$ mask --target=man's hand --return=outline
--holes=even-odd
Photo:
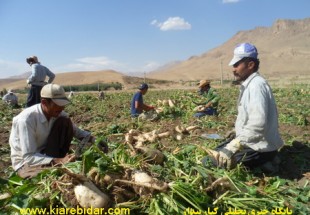
[[[212,102],[208,102],[205,106],[205,108],[213,107],[212,106]]]
[[[67,154],[65,157],[61,158],[53,158],[52,162],[50,163],[54,166],[57,166],[63,164],[69,163],[70,162],[75,161],[75,155],[73,154]]]
[[[98,148],[105,153],[108,153],[108,146],[106,142],[107,141],[101,140],[100,140],[97,145]],[[91,135],[90,142],[94,144],[95,144],[96,140],[96,138],[92,136]]]
[[[153,106],[147,106],[147,111],[154,110],[156,108]]]
[[[108,153],[108,146],[106,142],[102,140],[100,141],[99,141],[97,146],[98,146],[99,149],[105,153]]]
[[[196,107],[195,106],[194,111],[198,112],[201,112],[205,110],[205,106],[201,105],[200,105]]]

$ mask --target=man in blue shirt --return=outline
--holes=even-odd
[[[143,83],[139,88],[138,87],[139,91],[135,93],[132,99],[131,104],[131,116],[134,117],[138,117],[143,111],[147,111],[155,109],[154,108],[154,107],[144,104],[143,99],[143,95],[145,95],[147,93],[148,89],[148,85],[145,83]]]

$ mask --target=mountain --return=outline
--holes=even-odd
[[[125,89],[137,89],[138,86],[145,81],[143,77],[136,77],[125,75],[119,72],[112,70],[104,70],[100,71],[81,71],[77,72],[57,73],[54,81],[52,82],[65,86],[69,86],[89,84],[102,83],[108,83],[117,82],[122,84]],[[0,89],[23,89],[27,87],[26,80],[28,78],[23,78],[15,79],[9,78],[11,79],[0,79]],[[156,88],[164,88],[171,85],[171,81],[160,81],[156,79],[150,79],[149,77],[145,80],[152,86]]]
[[[91,84],[100,82],[101,83],[105,83],[118,82],[123,84],[125,75],[121,73],[111,70],[104,70],[102,71],[83,71],[77,72],[57,73],[55,74],[56,76],[54,81],[52,82],[62,85],[68,86],[73,85],[71,86],[76,85]],[[26,81],[27,77],[23,78],[22,77],[21,75],[19,79],[0,79],[1,90],[3,89],[1,88],[12,89],[22,89],[27,86]]]
[[[255,45],[258,49],[260,62],[260,73],[265,77],[269,79],[294,78],[301,78],[305,76],[310,76],[310,18],[299,20],[278,20],[270,27],[257,27],[251,30],[238,32],[229,40],[223,44],[199,56],[194,56],[167,69],[148,73],[148,77],[162,80],[163,76],[167,80],[178,80],[221,79],[222,73],[224,79],[233,79],[232,68],[227,66],[233,55],[233,49],[238,43],[249,42]]]
[[[234,48],[238,43],[247,42],[253,43],[258,48],[260,63],[260,73],[269,80],[284,80],[287,82],[298,79],[309,82],[310,78],[310,18],[300,20],[276,20],[271,27],[257,27],[251,30],[241,31],[235,34],[230,40],[215,48],[200,55],[193,56],[184,61],[173,61],[161,67],[157,70],[146,74],[129,74],[133,77],[111,70],[84,72],[79,72],[57,73],[54,83],[65,85],[70,85],[89,84],[101,82],[105,83],[114,82],[122,83],[127,88],[133,87],[144,81],[144,76],[146,75],[148,83],[157,83],[153,79],[173,81],[183,81],[204,79],[219,80],[222,78],[228,80],[233,80],[232,68],[227,65],[232,58]],[[26,73],[19,76],[6,79],[0,79],[0,88],[14,89],[26,87],[26,79],[30,73]]]
[[[26,79],[31,75],[31,71],[27,72],[26,72],[19,75],[11,76],[7,79]]]

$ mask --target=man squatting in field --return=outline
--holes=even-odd
[[[199,91],[198,92],[201,97],[203,97],[204,101],[203,102],[199,102],[193,101],[196,105],[202,105],[203,107],[203,109],[194,114],[194,118],[195,117],[199,118],[208,115],[217,115],[217,109],[220,98],[216,91],[212,88],[211,89],[210,81],[208,80],[201,80],[198,84]]]
[[[80,140],[83,140],[82,143],[95,143],[96,138],[92,136],[90,132],[80,129],[72,123],[67,113],[64,112],[64,107],[70,103],[62,86],[55,84],[46,84],[41,91],[41,103],[32,106],[24,110],[13,119],[12,127],[9,141],[11,149],[11,155],[12,165],[17,174],[23,178],[32,177],[39,173],[42,168],[46,166],[50,166],[66,163],[75,160],[75,155],[68,154],[72,139],[74,137]],[[100,142],[103,151],[107,153],[108,149],[107,144]]]
[[[19,107],[20,107],[18,103],[18,99],[17,95],[14,94],[13,90],[10,89],[6,95],[4,95],[2,99],[4,102],[12,107],[18,108]]]
[[[143,83],[139,88],[138,87],[139,91],[135,93],[132,99],[131,104],[131,116],[133,117],[137,117],[145,111],[149,111],[155,109],[153,106],[151,106],[144,104],[143,99],[143,95],[145,95],[147,93],[148,89],[148,85],[145,83]]]
[[[31,84],[31,87],[28,94],[26,105],[26,107],[29,107],[35,104],[39,104],[41,99],[40,94],[41,90],[44,85],[48,83],[52,83],[55,77],[55,74],[51,72],[48,68],[40,64],[37,57],[36,56],[32,56],[28,58],[27,57],[26,62],[31,66],[32,70],[32,73],[27,80],[27,84]],[[50,77],[49,78],[47,82],[45,82],[46,76]]]
[[[279,148],[284,144],[280,136],[278,129],[278,116],[276,104],[271,88],[265,79],[258,74],[259,65],[258,52],[254,45],[247,43],[241,43],[234,50],[234,56],[229,65],[234,67],[233,73],[237,80],[242,82],[240,89],[240,93],[238,101],[238,115],[235,124],[235,129],[236,135],[234,139],[226,142],[217,147],[215,151],[211,150],[208,153],[213,163],[220,167],[229,168],[234,168],[237,163],[241,163],[250,168],[260,166],[268,171],[272,165]],[[203,163],[209,159],[204,158]]]

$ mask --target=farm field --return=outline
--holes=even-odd
[[[73,188],[84,180],[89,180],[110,198],[109,207],[114,209],[114,215],[124,209],[123,214],[224,214],[229,211],[233,214],[276,214],[287,214],[306,215],[310,214],[310,103],[310,84],[296,84],[286,88],[273,87],[273,92],[278,106],[280,132],[285,145],[280,151],[279,156],[280,162],[278,171],[271,173],[264,173],[260,169],[248,170],[240,164],[235,170],[224,170],[210,166],[202,167],[201,160],[206,154],[204,147],[213,148],[225,140],[203,138],[201,134],[217,134],[223,138],[233,128],[237,113],[236,106],[239,91],[237,87],[218,88],[217,92],[221,95],[219,115],[197,119],[193,117],[195,90],[191,89],[181,90],[149,90],[144,97],[144,103],[159,107],[157,100],[172,100],[175,107],[161,105],[163,111],[159,114],[160,118],[153,121],[146,121],[130,118],[130,103],[133,93],[124,91],[107,92],[104,100],[97,100],[97,93],[77,93],[65,110],[71,117],[73,122],[109,144],[109,153],[103,154],[96,145],[84,150],[82,156],[70,164],[45,170],[35,178],[28,180],[23,180],[16,175],[10,165],[10,150],[8,142],[12,119],[22,109],[10,109],[0,102],[0,214],[21,214],[20,209],[46,209],[45,214],[57,211],[60,215],[67,208],[78,208],[78,203]],[[164,156],[162,160],[152,159],[151,153],[131,145],[127,138],[130,131],[142,134],[152,132],[169,134],[153,140],[145,141],[144,145],[151,149],[158,149]],[[134,182],[134,175],[142,172],[147,173],[151,178],[151,183]],[[179,133],[175,130],[181,128],[196,126],[193,131]],[[73,154],[78,141],[74,140],[72,150]],[[26,95],[20,95],[21,103],[25,101]],[[131,143],[138,144],[132,140]]]

